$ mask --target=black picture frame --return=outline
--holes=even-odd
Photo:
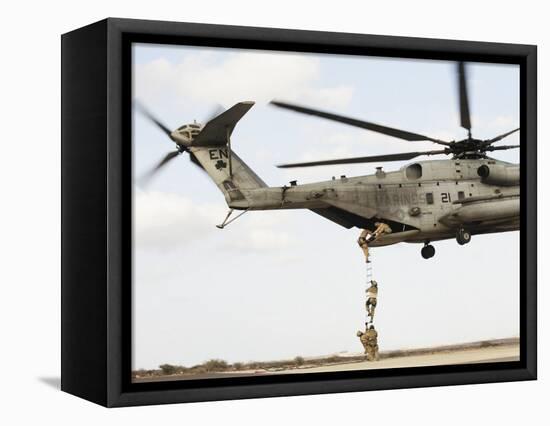
[[[62,381],[62,390],[108,407],[342,392],[526,380],[536,380],[537,324],[536,320],[537,212],[537,46],[525,45],[385,36],[183,23],[110,18],[62,35]],[[131,383],[131,90],[130,83],[132,42],[193,45],[414,58],[423,58],[520,64],[521,215],[520,252],[520,360],[515,362],[405,368],[396,369],[205,380],[170,381],[151,383]]]

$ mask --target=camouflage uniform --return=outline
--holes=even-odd
[[[369,262],[368,257],[368,244],[374,241],[384,234],[390,234],[392,231],[391,227],[385,223],[381,222],[375,222],[376,230],[373,232],[368,229],[364,229],[361,233],[358,239],[358,244],[362,249],[364,253],[367,264]]]
[[[381,222],[376,222],[375,225],[377,227],[368,242],[374,241],[384,234],[388,234],[392,233],[392,230],[390,226],[385,223]]]
[[[375,310],[377,303],[378,288],[377,285],[376,281],[372,280],[371,285],[366,291],[367,298],[366,303],[366,308],[368,316],[372,319],[374,316]]]
[[[366,355],[368,361],[374,361],[378,360],[378,345],[377,340],[378,334],[372,325],[369,329],[368,327],[365,332],[360,331],[356,332],[364,348],[364,352]]]
[[[371,237],[372,233],[369,229],[364,229],[361,233],[359,237],[357,242],[358,244],[362,249],[364,253],[366,263],[367,261],[368,263],[368,241]]]
[[[367,361],[374,361],[378,360],[378,351],[379,349],[377,340],[378,334],[372,325],[369,327],[363,335],[367,337],[365,338],[367,346],[365,353],[367,354]]]
[[[364,353],[367,354],[368,350],[368,346],[367,337],[365,333],[361,331],[358,331],[357,334],[358,338],[359,336],[360,341],[364,348]]]

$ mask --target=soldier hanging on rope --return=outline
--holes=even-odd
[[[366,355],[368,361],[377,361],[379,357],[378,350],[379,350],[377,338],[378,338],[378,334],[373,325],[371,324],[365,323],[365,332],[360,331],[356,332],[364,348],[364,352]]]
[[[362,249],[364,253],[366,263],[367,262],[368,264],[370,262],[368,256],[368,245],[367,241],[371,234],[371,231],[367,229],[364,229],[361,233],[358,239],[358,244]]]
[[[360,341],[364,348],[364,353],[367,354],[368,345],[366,333],[362,331],[358,330],[356,335],[359,337]],[[368,330],[368,323],[365,323],[365,330]]]
[[[374,318],[375,310],[377,304],[378,288],[377,282],[374,279],[369,282],[371,283],[370,287],[366,289],[366,306],[367,314],[370,318],[371,324]]]
[[[390,234],[392,231],[391,227],[387,224],[383,222],[375,222],[376,229],[373,232],[368,229],[364,229],[361,233],[358,239],[358,244],[362,249],[364,253],[366,262],[369,263],[368,254],[368,244],[374,241],[384,234]]]

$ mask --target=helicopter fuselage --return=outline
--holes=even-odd
[[[422,156],[451,155],[451,160],[418,161],[407,165],[396,171],[386,172],[379,167],[374,175],[351,177],[341,176],[330,181],[299,185],[293,180],[289,186],[269,187],[231,148],[231,135],[237,123],[255,103],[251,101],[240,102],[208,121],[204,126],[197,123],[189,124],[172,131],[144,108],[140,107],[144,115],[177,144],[177,150],[169,153],[145,176],[149,177],[184,152],[189,153],[191,161],[205,171],[223,194],[230,209],[224,221],[218,227],[222,229],[237,218],[229,219],[234,209],[244,210],[307,209],[348,229],[353,227],[374,230],[377,222],[385,222],[392,230],[368,244],[372,246],[390,245],[400,242],[419,242],[425,244],[420,254],[427,259],[433,257],[435,250],[429,242],[454,237],[461,246],[469,242],[472,234],[479,234],[519,230],[520,204],[520,166],[486,157],[488,152],[518,149],[519,145],[497,145],[499,141],[519,131],[519,127],[488,139],[473,138],[464,62],[458,62],[457,67],[460,126],[468,132],[468,138],[461,140],[446,141],[409,131],[282,101],[270,101],[274,106],[302,114],[314,116],[411,142],[430,141],[440,146],[437,150],[405,152],[277,165],[282,168],[405,161]]]
[[[378,167],[376,174],[356,177],[341,176],[328,181],[301,185],[294,182],[289,186],[244,190],[226,196],[229,207],[244,210],[308,209],[347,228],[353,227],[374,229],[374,223],[380,220],[390,224],[393,232],[380,238],[372,243],[373,247],[405,242],[423,243],[455,237],[458,230],[465,229],[472,234],[479,234],[519,230],[519,165],[487,158],[481,159],[461,159],[420,161],[409,164],[396,171],[387,172]]]

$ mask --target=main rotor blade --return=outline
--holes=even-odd
[[[140,103],[136,101],[134,104],[137,110],[138,110],[146,117],[159,127],[168,137],[172,137],[171,136],[172,131],[163,123],[158,119],[148,110]]]
[[[423,135],[385,126],[369,122],[351,118],[314,109],[274,100],[270,103],[278,107],[309,115],[315,116],[339,122],[353,126],[369,130],[409,141],[420,141],[427,140],[444,145],[449,145],[449,143]]]
[[[515,129],[506,133],[500,135],[492,139],[486,141],[486,143],[491,144],[495,142],[499,141],[508,136],[520,130],[520,128],[516,128],[518,129]]]
[[[470,113],[468,95],[466,79],[466,73],[463,61],[458,63],[458,64],[459,90],[459,98],[460,118],[462,127],[468,130],[469,137],[471,135],[471,128]]]
[[[182,152],[179,151],[174,151],[168,153],[157,165],[139,179],[139,183],[144,187],[154,175],[163,167],[169,162],[176,157]]]
[[[439,151],[416,152],[402,153],[381,155],[349,158],[344,159],[328,160],[311,162],[295,163],[278,165],[277,167],[282,168],[307,167],[327,165],[346,164],[363,163],[380,162],[397,161],[408,160],[423,155],[429,155],[446,154],[447,150],[437,150]]]
[[[485,147],[485,151],[490,151],[505,150],[517,148],[520,148],[520,145],[505,145],[501,146],[490,146],[486,148]]]

